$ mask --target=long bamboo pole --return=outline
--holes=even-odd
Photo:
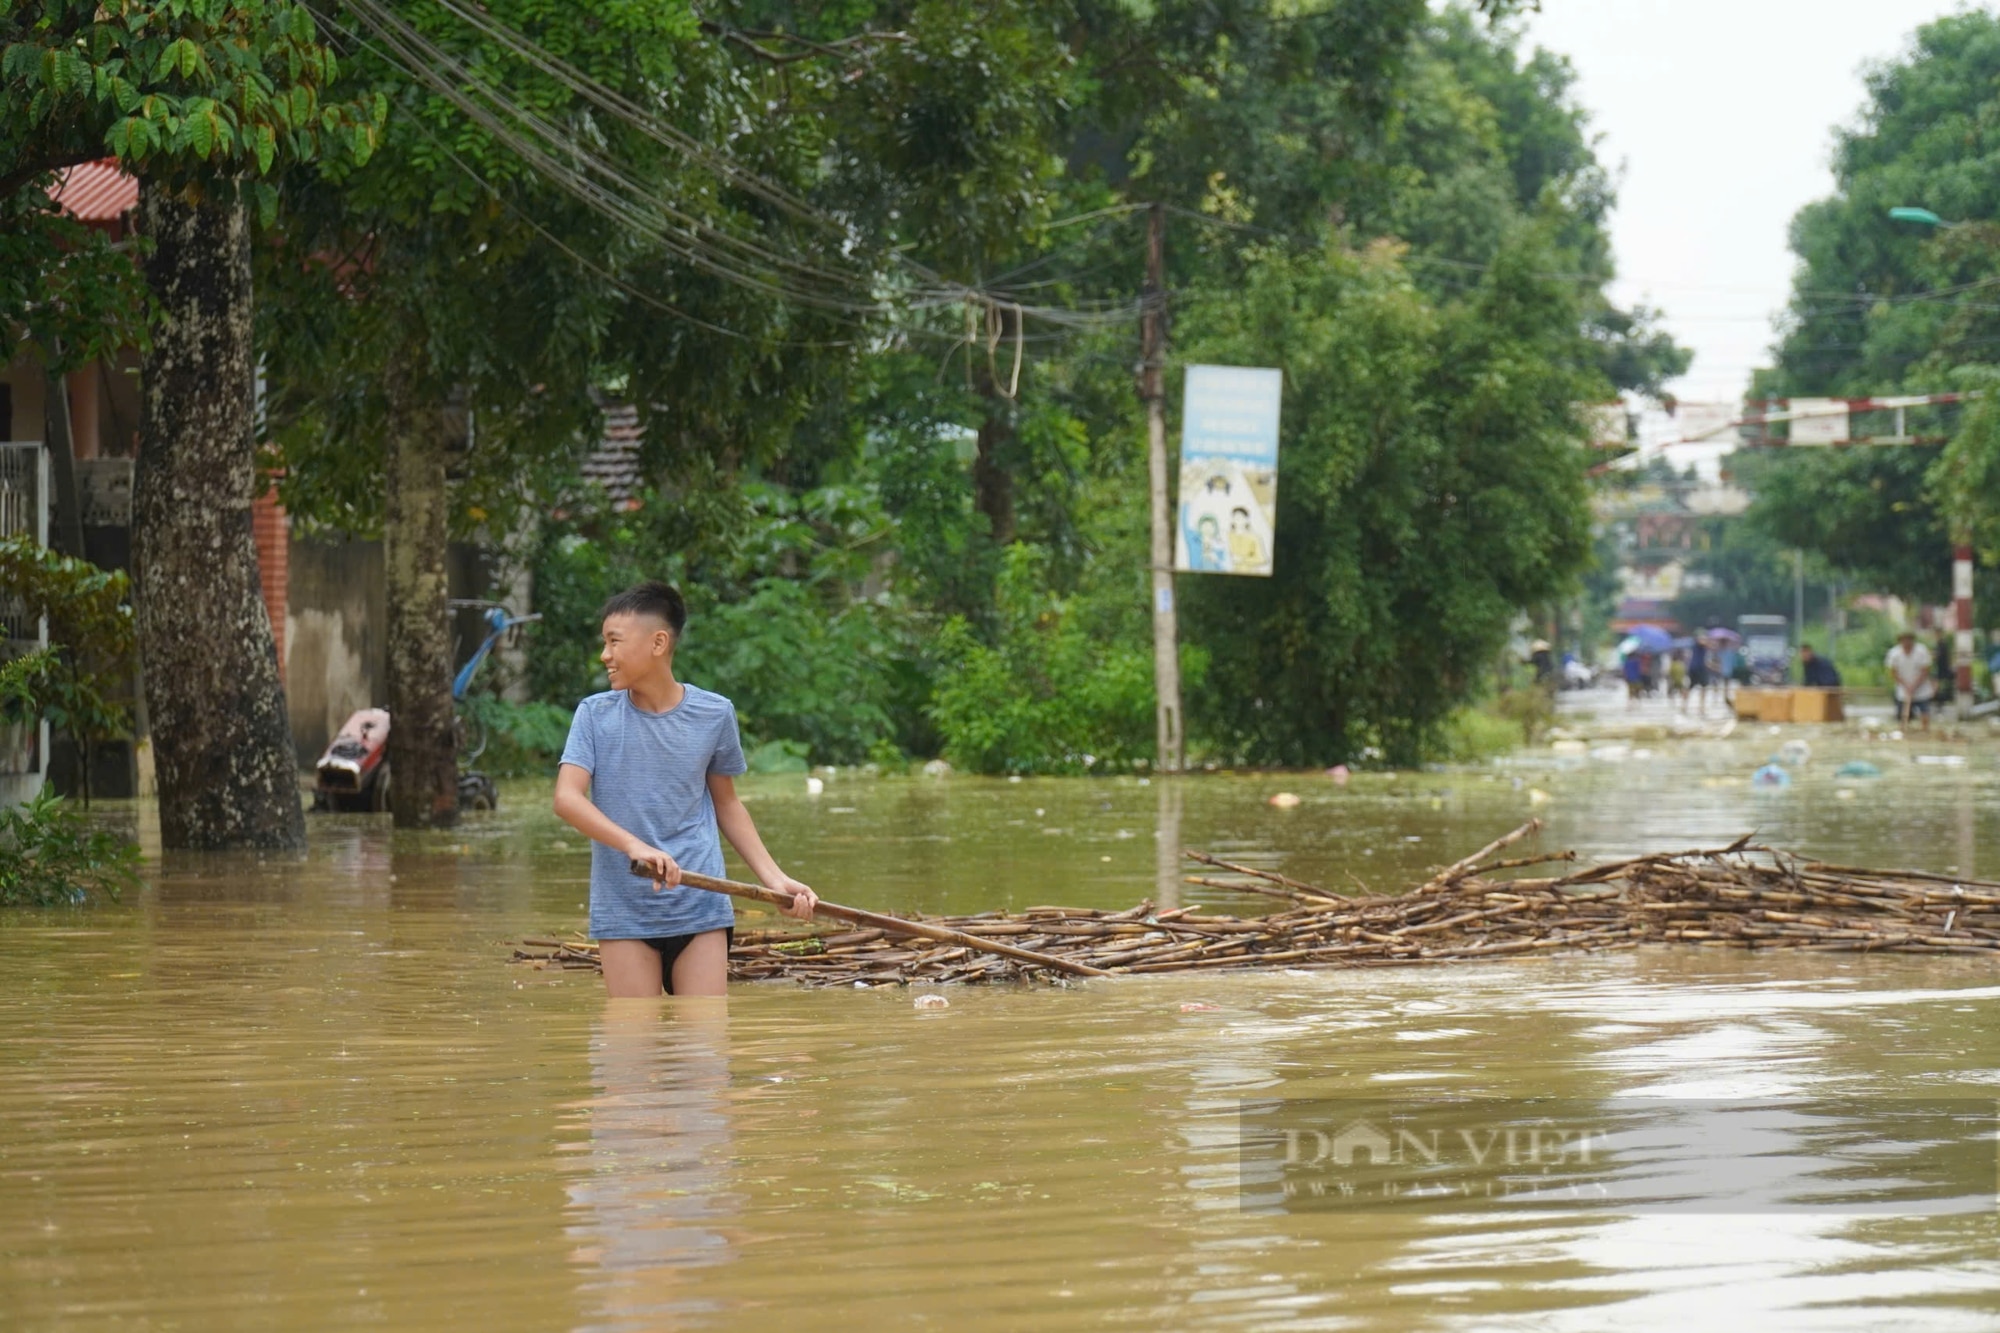
[[[821,898],[816,905],[816,914],[898,934],[926,938],[1075,975],[1096,977],[1109,976],[1107,971],[1082,963],[1009,945],[950,928],[918,922],[845,906]],[[759,886],[683,871],[680,883],[690,887],[771,904],[788,909],[794,900],[791,894]],[[634,873],[649,877],[635,862]]]

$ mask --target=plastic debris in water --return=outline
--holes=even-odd
[[[806,778],[806,791],[809,796],[816,796],[823,793],[825,786],[823,779],[815,776]]]
[[[1836,769],[1835,776],[1842,778],[1879,778],[1881,771],[1878,766],[1864,760],[1852,760],[1842,764]]]
[[[1281,792],[1273,795],[1267,800],[1270,805],[1277,808],[1292,808],[1301,804],[1302,798],[1296,794],[1288,792]]]
[[[1539,788],[1531,788],[1528,793],[1530,806],[1539,806],[1547,803],[1553,799],[1549,793]]]
[[[914,1007],[919,1010],[941,1010],[949,1007],[949,1001],[945,996],[938,994],[925,994],[914,998]]]
[[[1843,787],[1836,790],[1835,794],[1836,800],[1847,801],[1855,799],[1857,794],[1853,788]]]
[[[1204,1002],[1182,1002],[1179,1010],[1184,1013],[1207,1012],[1216,1012],[1220,1010],[1220,1006]]]
[[[1960,767],[1967,764],[1967,756],[1958,754],[1945,754],[1939,755],[1928,754],[1915,756],[1915,760],[1918,764],[1940,766]]]
[[[1778,761],[1789,767],[1802,767],[1810,761],[1811,747],[1806,741],[1799,739],[1792,739],[1780,746],[1777,753]]]
[[[1345,786],[1350,779],[1351,773],[1347,766],[1343,764],[1337,764],[1327,770],[1327,776],[1338,786]]]
[[[1773,789],[1788,788],[1792,782],[1791,774],[1779,765],[1767,763],[1753,772],[1750,783],[1755,787]]]

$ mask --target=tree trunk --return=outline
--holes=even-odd
[[[391,726],[387,752],[391,772],[390,803],[396,828],[447,827],[457,820],[457,776],[446,555],[448,540],[447,442],[443,409],[426,400],[415,356],[398,356],[389,373],[390,416],[385,475],[384,544],[387,612],[386,669]]]
[[[1010,453],[1013,434],[1011,404],[995,398],[988,402],[988,413],[978,429],[976,455],[973,469],[976,509],[988,518],[990,536],[997,546],[1012,544],[1016,534],[1016,518],[1011,476],[1002,455]]]
[[[52,370],[45,378],[45,446],[48,453],[54,503],[48,545],[58,552],[79,559],[87,559],[82,532],[80,501],[75,465],[75,447],[66,375]]]
[[[148,182],[141,191],[141,229],[155,244],[144,270],[160,310],[152,348],[142,363],[141,444],[136,468],[133,527],[136,618],[156,766],[162,843],[168,849],[301,848],[305,841],[299,779],[270,621],[262,596],[250,509],[255,485],[255,447],[252,428],[251,281],[248,220],[242,205],[218,199],[189,205]]]
[[[984,401],[985,413],[977,434],[973,472],[976,510],[988,518],[990,535],[996,546],[1006,547],[1016,539],[1017,525],[1011,468],[1016,465],[1016,396],[1019,388],[1018,347],[1011,344],[1019,332],[1019,316],[1009,308],[1000,308],[992,318],[984,358],[973,355],[975,390]],[[1002,362],[1001,348],[1012,347],[1013,356]]]

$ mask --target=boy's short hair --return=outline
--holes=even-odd
[[[662,581],[650,580],[632,586],[614,595],[605,602],[599,613],[599,620],[622,614],[652,616],[664,620],[677,642],[681,636],[686,620],[685,602],[676,588]]]

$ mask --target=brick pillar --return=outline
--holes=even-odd
[[[288,564],[289,520],[273,488],[257,498],[252,504],[253,529],[259,564],[262,595],[272,626],[281,683],[285,679],[286,657],[285,629],[288,600]]]

